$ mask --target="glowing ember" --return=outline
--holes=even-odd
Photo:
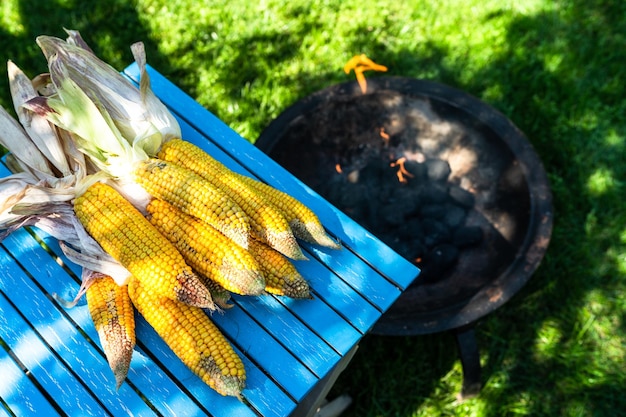
[[[387,145],[388,147],[390,138],[389,134],[386,133],[384,127],[381,127],[379,133],[386,147]]]
[[[404,183],[408,182],[408,181],[407,177],[411,178],[415,176],[412,174],[405,168],[404,163],[406,162],[406,158],[405,157],[401,157],[396,161],[391,163],[390,166],[393,167],[398,167],[397,175],[399,182]]]
[[[344,73],[349,74],[350,70],[354,70],[356,77],[358,83],[360,87],[363,94],[365,94],[367,89],[367,83],[364,75],[363,74],[364,71],[371,70],[385,72],[387,71],[387,67],[382,65],[377,64],[370,59],[364,54],[356,55],[349,60],[344,66]]]

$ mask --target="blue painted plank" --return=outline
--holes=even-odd
[[[8,301],[4,295],[0,294],[0,337],[9,347],[13,353],[28,370],[31,376],[36,379],[49,396],[54,399],[61,410],[68,415],[97,415],[105,412],[92,395],[79,381],[71,377],[59,378],[60,375],[66,375],[70,373],[65,366],[44,343],[28,324]]]
[[[52,302],[30,276],[40,281],[59,274],[66,276],[65,272],[25,230],[19,230],[6,239],[3,244],[19,263],[15,262],[3,249],[0,253],[0,270],[4,278],[0,281],[0,288],[11,300],[47,343],[81,381],[107,409],[113,413],[131,413],[139,415],[155,415],[138,394],[126,383],[116,392],[113,377],[107,363],[96,349],[78,330],[73,322],[68,319],[64,311],[57,304]],[[28,271],[28,276],[20,266]]]
[[[381,315],[380,311],[364,299],[362,295],[352,289],[346,282],[339,278],[335,272],[330,270],[319,262],[316,262],[312,261],[294,261],[294,264],[301,274],[308,279],[311,286],[315,291],[316,295],[322,299],[347,321],[359,331],[363,333],[367,332],[375,322]]]
[[[325,376],[342,357],[322,340],[272,296],[249,297],[235,296],[235,301],[249,314],[262,322],[264,328],[319,378]],[[320,304],[320,300],[297,300],[301,303]]]
[[[41,415],[42,416],[58,416],[59,414],[38,389],[30,380],[4,349],[0,348],[0,368],[2,371],[2,384],[0,384],[0,398],[10,409],[11,413],[17,416]]]
[[[349,323],[335,310],[325,302],[302,302],[286,297],[277,297],[275,298],[324,340],[336,351],[342,356],[348,353],[351,348],[361,340],[362,335],[354,326]],[[322,299],[317,293],[314,293],[314,299]]]
[[[258,175],[265,181],[289,193],[311,207],[324,221],[325,225],[348,246],[356,253],[373,262],[373,266],[403,289],[410,285],[419,273],[419,268],[399,255],[322,198],[316,193],[273,161],[261,151],[248,142],[155,70],[148,66],[153,90],[162,101],[199,130],[207,133],[225,150],[232,155],[236,155],[240,162]],[[137,64],[132,64],[123,71],[130,78],[138,82],[139,74]]]
[[[0,417],[11,417],[9,414],[9,412],[2,403],[1,398],[0,396]],[[1,357],[2,355],[0,351],[0,353],[0,362],[2,361]]]
[[[275,380],[277,384],[293,398],[299,401],[319,379],[284,347],[269,334],[250,316],[237,305],[222,314],[213,314],[212,319],[230,340],[234,342],[241,351]]]

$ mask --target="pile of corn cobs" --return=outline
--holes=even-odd
[[[220,394],[240,397],[246,378],[242,361],[203,309],[220,310],[229,308],[230,293],[253,296],[268,293],[297,298],[310,298],[309,286],[289,259],[305,259],[297,239],[337,249],[337,243],[327,235],[315,214],[296,199],[259,181],[234,172],[196,146],[183,139],[177,121],[151,91],[143,46],[140,42],[131,47],[142,74],[139,89],[96,56],[76,31],[69,31],[67,40],[46,36],[36,38],[47,60],[50,73],[30,79],[10,61],[8,67],[12,95],[19,123],[0,107],[0,143],[11,152],[6,161],[14,174],[0,180],[0,240],[22,226],[38,226],[59,239],[67,257],[83,267],[83,281],[76,302],[84,293],[104,350],[119,386],[125,380],[135,343],[133,305],[178,356],[193,371]]]

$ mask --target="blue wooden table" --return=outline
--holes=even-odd
[[[222,314],[213,314],[213,319],[231,341],[244,361],[248,377],[243,401],[217,394],[186,368],[141,317],[137,321],[137,346],[127,381],[116,392],[114,378],[105,359],[85,302],[66,310],[56,302],[53,293],[70,300],[79,288],[80,268],[65,259],[56,240],[36,229],[18,231],[3,242],[0,248],[0,416],[110,415],[233,416],[307,416],[313,414],[341,371],[347,364],[360,340],[419,273],[416,268],[328,203],[154,70],[149,68],[153,89],[180,121],[184,138],[202,147],[235,171],[256,177],[295,196],[314,210],[332,235],[342,242],[343,248],[338,251],[302,244],[310,260],[295,262],[297,268],[311,284],[314,300],[293,300],[274,296],[234,297],[235,307]],[[123,72],[132,80],[138,81],[138,68],[133,64]],[[0,165],[0,175],[9,175],[8,170]]]

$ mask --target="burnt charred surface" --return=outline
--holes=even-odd
[[[524,136],[507,118],[480,101],[462,92],[431,82],[403,78],[381,77],[368,81],[368,93],[363,96],[355,83],[346,83],[323,90],[295,104],[270,124],[255,144],[289,171],[369,230],[406,258],[420,266],[422,274],[381,319],[373,331],[383,334],[424,334],[456,328],[471,323],[504,303],[526,283],[540,262],[550,239],[552,224],[551,194],[541,162]]]

